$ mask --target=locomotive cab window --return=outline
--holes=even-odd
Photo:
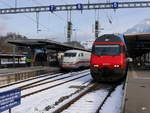
[[[121,50],[121,52],[126,53],[125,46],[120,46]]]
[[[65,52],[64,57],[76,57],[76,53],[66,53]]]
[[[94,54],[99,55],[115,55],[113,56],[120,54],[121,52],[121,50],[120,45],[116,44],[99,44],[95,45],[95,47],[93,49]]]

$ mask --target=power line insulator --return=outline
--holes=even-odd
[[[72,25],[71,21],[68,21],[67,26],[67,41],[70,42],[71,41],[72,29]]]
[[[97,38],[99,35],[99,21],[95,21],[95,37]]]

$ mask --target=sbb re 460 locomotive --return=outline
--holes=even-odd
[[[117,81],[123,78],[127,73],[127,63],[128,65],[126,58],[127,58],[126,53],[126,46],[124,40],[118,35],[110,34],[106,34],[97,38],[93,44],[91,57],[90,64],[90,68],[91,74],[94,80],[99,81],[106,81],[110,82]]]

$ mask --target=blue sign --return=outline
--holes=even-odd
[[[52,11],[56,10],[56,6],[54,5],[50,5],[49,7],[49,11],[50,11],[54,12]]]
[[[2,112],[6,110],[10,109],[20,104],[21,102],[21,89],[16,89],[12,90],[0,93],[0,112]]]
[[[81,4],[77,4],[76,6],[77,10],[82,10],[83,9],[83,5]]]
[[[118,8],[118,2],[113,2],[112,4],[112,8]]]

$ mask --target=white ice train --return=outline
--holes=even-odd
[[[78,50],[69,50],[65,52],[64,55],[62,63],[62,68],[65,69],[77,69],[81,67],[89,67],[90,65],[90,59],[91,53],[89,52]]]

